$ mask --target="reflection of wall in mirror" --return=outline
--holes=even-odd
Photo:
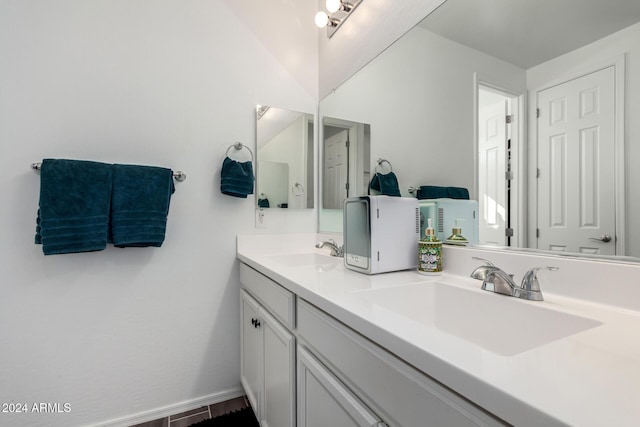
[[[322,115],[345,117],[371,124],[376,132],[372,135],[371,158],[383,157],[393,164],[403,195],[408,196],[408,186],[427,185],[459,186],[469,188],[474,199],[473,109],[474,95],[473,84],[475,71],[480,76],[492,76],[491,83],[508,89],[525,91],[525,70],[448,40],[417,27],[321,102]]]
[[[273,208],[286,206],[290,198],[288,197],[289,179],[289,165],[286,163],[275,162],[260,160],[258,163],[258,180],[260,183],[258,200],[265,199],[269,202],[269,207]]]
[[[322,101],[320,105],[321,116],[340,117],[370,124],[372,129],[370,158],[385,158],[392,163],[403,196],[410,196],[408,186],[433,185],[467,187],[475,200],[474,116],[473,112],[474,94],[474,73],[493,84],[518,93],[525,90],[525,70],[441,37],[417,26]]]
[[[301,115],[298,119],[264,145],[258,151],[259,169],[261,162],[266,161],[271,162],[284,163],[288,165],[288,178],[285,190],[288,200],[288,207],[294,209],[307,207],[307,198],[303,196],[299,197],[291,195],[291,187],[295,182],[306,183],[307,173],[305,160],[307,148],[303,142],[307,140],[308,131],[307,128],[307,121],[305,115]],[[270,201],[270,207],[276,207],[277,206],[271,198],[272,196],[263,190],[262,180],[264,176],[259,170],[258,175],[258,192],[266,194]],[[305,191],[308,189],[305,184]]]

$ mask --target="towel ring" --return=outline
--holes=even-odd
[[[230,145],[226,151],[226,156],[228,156],[231,149],[234,148],[239,151],[245,148],[248,150],[251,156],[251,160],[253,163],[254,158],[252,150],[247,146],[240,142],[233,143],[235,144]]]
[[[292,188],[292,193],[296,196],[301,196],[303,195],[305,190],[303,185],[297,182],[296,182]]]
[[[179,182],[182,182],[186,180],[186,173],[182,171],[172,171],[172,175],[175,180]],[[42,164],[41,162],[31,163],[31,169],[37,174],[39,174],[41,169]]]
[[[389,166],[390,171],[388,172],[392,172],[393,170],[393,168],[391,164],[388,160],[380,158],[379,159],[378,157],[376,166],[375,169],[376,174],[378,172],[378,168],[384,163],[387,163]]]

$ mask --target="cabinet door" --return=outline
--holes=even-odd
[[[263,388],[264,386],[261,414],[261,427],[295,427],[295,337],[270,315],[262,306],[259,311],[261,323],[263,346]]]
[[[372,427],[384,425],[378,417],[374,414],[329,371],[303,347],[298,346],[298,427],[324,427],[329,426],[352,427]]]
[[[241,356],[241,382],[249,400],[251,406],[258,416],[259,412],[259,396],[262,386],[262,335],[261,331],[258,327],[259,315],[259,306],[257,302],[245,292],[241,291]]]

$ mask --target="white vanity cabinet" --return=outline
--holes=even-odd
[[[322,427],[326,426],[357,427],[503,426],[508,425],[423,372],[416,369],[386,350],[284,287],[245,264],[240,265],[241,293],[241,382],[262,427]]]
[[[241,292],[241,382],[262,427],[295,427],[295,350],[296,339],[291,331],[294,327],[293,311],[295,307],[295,295],[259,273],[245,265],[241,265],[240,279],[244,288]]]
[[[503,426],[507,424],[496,418],[423,373],[417,370],[304,300],[298,299],[297,318],[298,348],[308,347],[320,366],[340,384],[351,391],[362,404],[368,406],[369,410],[391,427],[468,426]],[[304,411],[303,407],[305,399],[301,403],[299,378],[298,403],[300,412]],[[308,369],[304,364],[299,370],[299,374]],[[348,425],[385,425],[385,424],[364,424],[347,424]],[[325,411],[331,411],[331,405],[327,405]],[[305,402],[315,403],[307,398]],[[323,411],[316,407],[314,411]]]

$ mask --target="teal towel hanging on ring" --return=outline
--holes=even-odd
[[[396,175],[392,172],[385,174],[378,173],[376,172],[370,183],[369,188],[374,190],[380,192],[381,195],[400,197],[401,195]]]
[[[247,198],[247,195],[253,194],[254,182],[254,175],[251,161],[239,162],[228,157],[224,158],[221,174],[221,192],[227,195],[240,198]]]
[[[221,173],[221,192],[226,195],[241,198],[247,198],[247,195],[253,194],[255,178],[252,165],[253,157],[253,153],[249,147],[240,142],[237,142],[228,147],[225,158],[223,162]],[[245,149],[251,154],[251,161],[238,162],[229,157],[229,152],[233,149],[238,151]]]
[[[371,194],[371,190],[374,190],[378,192],[382,195],[401,197],[401,194],[397,178],[393,171],[391,163],[387,159],[378,158],[375,169],[374,175],[369,184],[368,190],[368,194]],[[388,164],[390,171],[384,174],[378,171],[384,163]]]

